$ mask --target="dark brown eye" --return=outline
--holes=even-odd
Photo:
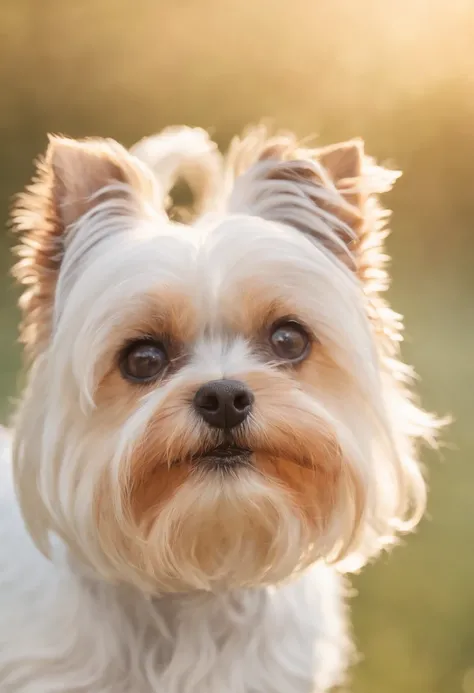
[[[277,356],[281,359],[292,362],[297,362],[303,360],[308,353],[310,345],[310,339],[305,329],[298,323],[294,321],[289,321],[276,325],[270,335],[270,342],[273,350]]]
[[[148,382],[158,377],[168,364],[168,357],[162,344],[152,341],[138,341],[130,345],[125,351],[121,360],[120,366],[122,374],[126,379],[136,382]]]

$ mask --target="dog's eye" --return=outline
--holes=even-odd
[[[270,342],[273,350],[278,357],[287,361],[296,362],[303,360],[309,351],[310,343],[310,339],[305,329],[298,323],[294,321],[288,321],[279,324],[273,328],[270,337]]]
[[[123,375],[126,379],[137,382],[148,382],[158,377],[168,364],[168,357],[165,348],[159,343],[151,341],[138,341],[130,345],[123,354],[120,364],[120,368]]]

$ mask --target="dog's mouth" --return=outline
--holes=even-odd
[[[241,466],[250,466],[252,452],[250,449],[241,447],[231,442],[226,442],[209,449],[195,457],[193,461],[198,466],[206,466],[210,468],[221,469],[229,469]]]

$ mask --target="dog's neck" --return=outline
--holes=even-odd
[[[238,602],[246,595],[254,595],[259,593],[274,592],[279,586],[260,586],[230,589],[225,587],[217,588],[212,591],[195,589],[171,593],[155,591],[146,592],[135,586],[118,582],[109,582],[99,575],[90,567],[68,550],[59,560],[64,563],[71,576],[78,584],[82,585],[84,590],[92,596],[104,592],[115,593],[117,599],[126,603],[142,601],[160,608],[165,603],[179,607],[188,605],[193,602],[210,603]]]

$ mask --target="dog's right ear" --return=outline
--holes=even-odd
[[[21,242],[17,252],[20,258],[14,269],[14,275],[25,288],[19,304],[22,312],[21,340],[25,345],[28,356],[34,358],[44,347],[50,337],[55,288],[64,252],[78,222],[105,200],[117,200],[123,210],[128,210],[130,214],[140,214],[140,207],[154,195],[154,178],[150,171],[116,142],[111,140],[85,140],[79,141],[55,136],[51,138],[45,156],[37,162],[36,174],[32,183],[18,199],[12,214],[13,227],[20,234]]]

